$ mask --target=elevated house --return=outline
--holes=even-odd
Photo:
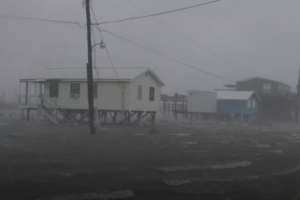
[[[105,123],[109,116],[114,123],[120,122],[127,123],[131,123],[134,116],[135,122],[140,122],[143,117],[151,114],[153,123],[155,120],[155,115],[159,108],[161,89],[164,84],[158,76],[150,68],[120,67],[114,69],[110,67],[93,69],[94,83],[93,87],[94,101],[94,106],[97,110],[96,114],[102,118]],[[75,121],[79,122],[88,116],[87,73],[85,68],[54,68],[43,70],[36,74],[31,76],[20,79],[20,93],[23,92],[19,99],[19,107],[27,110],[28,117],[31,110],[36,110],[38,115],[42,114],[54,123]]]
[[[291,120],[293,111],[296,109],[296,95],[291,92],[291,86],[281,82],[273,80],[257,77],[251,78],[239,81],[236,82],[236,91],[254,91],[258,95],[261,100],[261,105],[259,110],[260,114],[259,113],[260,118],[264,119],[279,120]]]
[[[291,86],[281,82],[269,79],[257,77],[253,77],[255,78],[244,79],[246,80],[241,80],[236,82],[236,90],[250,91],[248,90],[254,91],[260,96],[268,95],[271,96],[275,96],[277,95],[282,96],[286,96],[290,94],[291,92]]]
[[[260,101],[260,99],[257,94],[253,91],[218,91],[217,94],[217,113],[228,117],[237,121],[241,121],[250,122],[250,123],[257,119],[258,112],[258,108]]]

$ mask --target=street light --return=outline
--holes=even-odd
[[[100,41],[102,42],[94,44],[92,47],[92,50],[95,46],[99,45],[100,47],[100,49],[102,49],[106,48],[105,44],[103,40]]]

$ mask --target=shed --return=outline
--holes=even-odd
[[[201,91],[189,90],[187,99],[188,101],[187,108],[187,112],[192,113],[202,113],[200,114],[207,113],[216,113],[217,98],[217,94],[216,92],[206,91]]]
[[[217,113],[220,114],[229,116],[234,119],[236,120],[243,121],[252,122],[257,119],[259,102],[260,102],[260,98],[258,97],[254,91],[218,91],[217,94]]]
[[[99,111],[100,115],[107,115],[108,112],[116,122],[116,116],[122,111],[127,118],[134,113],[140,114],[144,112],[149,114],[155,114],[159,109],[161,91],[161,87],[165,85],[161,80],[150,68],[136,67],[121,67],[115,68],[109,67],[93,68],[93,73],[94,83],[93,87],[94,91],[94,105]],[[49,68],[41,71],[33,75],[20,79],[20,85],[25,82],[25,95],[20,95],[19,104],[21,108],[25,108],[34,109],[42,93],[45,108],[50,109],[53,107],[58,107],[68,112],[74,114],[78,113],[82,114],[88,112],[87,83],[87,75],[86,68]]]

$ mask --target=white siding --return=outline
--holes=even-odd
[[[124,82],[119,84],[118,82],[98,82],[97,91],[97,97],[94,101],[94,106],[102,110],[122,110],[122,91],[125,91],[124,110],[135,111],[159,111],[159,107],[161,90],[161,86],[149,72],[146,78],[144,74],[129,82]],[[70,98],[70,93],[71,83],[77,83],[75,82],[59,82],[59,92],[57,100],[57,104],[64,109],[88,109],[87,86],[87,82],[80,82],[80,96],[78,99],[74,99]],[[142,85],[142,100],[140,101],[137,100],[137,91],[138,85]],[[154,101],[149,100],[150,91],[150,87],[155,87]],[[45,95],[49,96],[49,83],[45,83]],[[56,98],[50,98],[54,101]]]
[[[216,92],[202,91],[188,91],[188,98],[187,96],[188,102],[187,111],[190,112],[196,112],[211,113],[215,113],[217,109],[216,107],[217,105],[217,94]]]
[[[125,111],[128,107],[128,99],[129,90],[128,83],[106,82],[99,82],[97,88],[97,97],[94,101],[94,107],[98,107],[98,109],[111,110],[121,110],[122,99],[121,96],[121,87],[125,86]],[[57,103],[61,108],[68,109],[88,109],[87,86],[87,82],[80,82],[80,96],[78,99],[74,99],[70,98],[70,91],[71,83],[75,82],[59,82],[59,94],[57,99]],[[45,94],[49,97],[49,83],[45,83]],[[50,98],[54,101],[56,98]]]
[[[128,104],[129,84],[127,83],[120,83],[120,84],[116,82],[111,83],[109,82],[101,82],[99,83],[98,84],[98,95],[97,93],[98,98],[94,100],[95,104],[95,105],[98,109],[107,110],[122,110],[122,91],[124,91],[124,87],[122,86],[125,86],[125,105],[124,110],[128,110]]]
[[[130,82],[129,85],[129,110],[134,111],[159,111],[161,88],[160,84],[154,78],[149,72],[147,76],[147,77],[143,74]],[[154,101],[150,101],[149,99],[150,91],[150,87],[154,87],[155,88]],[[138,90],[138,86],[141,85],[142,87],[142,100],[137,100]]]

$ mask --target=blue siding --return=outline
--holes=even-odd
[[[242,110],[242,106],[244,103],[244,108],[245,106],[246,101],[228,100],[218,100],[217,103],[217,111],[218,113],[229,114],[241,114]]]
[[[257,99],[255,95],[254,95],[249,98],[249,101],[251,101],[251,103],[249,107],[248,105],[248,100],[218,100],[217,103],[217,113],[222,114],[227,114],[232,115],[230,114],[241,115],[243,112],[244,117],[243,118],[245,121],[252,122],[256,119],[257,113],[257,109],[259,101],[259,99]],[[255,108],[253,108],[252,103],[253,100],[256,100],[256,103]]]

